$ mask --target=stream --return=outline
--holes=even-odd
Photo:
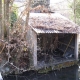
[[[59,70],[49,71],[51,72],[41,74],[37,72],[33,71],[24,72],[23,74],[17,75],[13,75],[11,74],[7,76],[6,77],[5,75],[3,80],[80,80],[80,66],[76,65],[74,65],[74,66],[66,68]]]

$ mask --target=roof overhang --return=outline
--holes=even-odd
[[[65,33],[78,34],[80,33],[80,27],[76,24],[67,18],[58,13],[30,13],[29,23],[32,29],[37,33]]]
[[[32,28],[32,30],[37,34],[39,34],[44,33],[42,34],[46,33],[50,34],[51,33],[61,33],[74,34],[79,34],[75,32],[65,32],[67,31],[64,32],[56,30],[48,30],[42,29]]]

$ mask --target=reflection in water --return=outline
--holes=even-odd
[[[12,75],[11,75],[4,77],[4,80],[79,80],[79,78],[80,74],[77,73],[80,73],[80,70],[77,65],[73,66],[68,68],[62,69],[59,71],[60,70],[51,71],[48,73],[44,74],[40,74],[36,72],[32,71],[26,72],[20,75],[14,75],[16,76]]]

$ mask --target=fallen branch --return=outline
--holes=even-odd
[[[1,51],[0,50],[0,55],[2,53],[5,47],[5,43]]]

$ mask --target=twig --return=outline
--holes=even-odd
[[[5,47],[5,45],[4,45],[0,53],[0,55],[3,51]]]

